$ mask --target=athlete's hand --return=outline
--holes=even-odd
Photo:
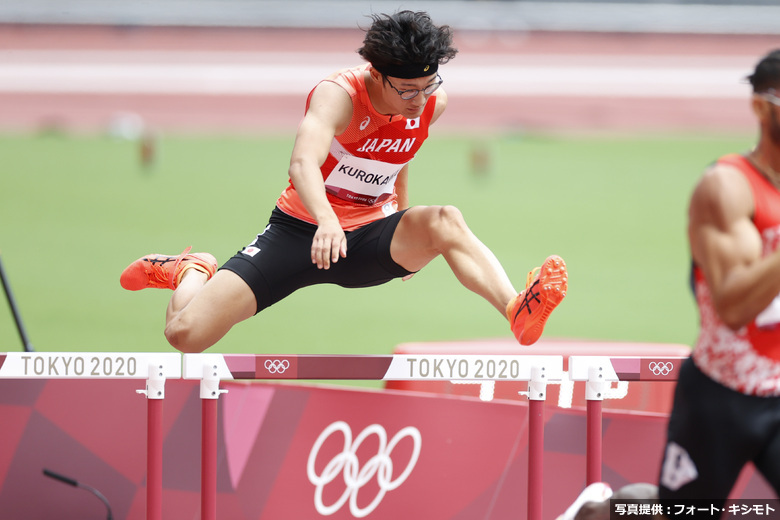
[[[319,223],[312,242],[311,255],[312,263],[316,264],[319,269],[329,269],[331,264],[337,262],[339,257],[344,258],[347,253],[347,243],[345,234],[338,221],[339,220],[328,220]]]

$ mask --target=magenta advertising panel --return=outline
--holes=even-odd
[[[528,409],[524,398],[484,402],[472,397],[410,392],[254,382],[224,382],[221,387],[229,391],[218,399],[217,517],[234,520],[393,519],[460,520],[524,518],[527,509]],[[116,520],[144,520],[146,510],[146,399],[136,394],[143,381],[27,380],[1,380],[0,385],[0,518],[6,520],[106,518],[106,506],[88,491],[69,486],[42,475],[45,468],[92,486],[106,497]],[[197,381],[171,380],[166,383],[163,422],[163,517],[171,520],[200,518],[201,403]],[[545,412],[544,519],[554,520],[577,496],[585,485],[585,412],[581,409],[562,410],[549,402]],[[636,481],[655,481],[666,420],[664,415],[605,412],[603,422],[604,444],[603,479],[615,488]],[[738,483],[737,495],[767,497],[765,484],[751,472]]]

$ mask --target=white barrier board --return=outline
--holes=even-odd
[[[181,378],[181,353],[133,353],[119,352],[115,353],[97,352],[9,352],[0,354],[0,378],[40,379],[71,379],[84,378],[107,379],[148,379],[153,369],[155,377],[170,378]]]

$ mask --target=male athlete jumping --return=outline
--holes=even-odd
[[[318,84],[308,96],[305,115],[298,129],[288,172],[290,182],[277,201],[266,227],[251,244],[231,258],[218,271],[216,259],[208,253],[190,253],[190,247],[178,256],[150,254],[133,262],[121,275],[121,285],[130,291],[150,287],[175,289],[167,309],[165,335],[172,346],[183,352],[202,352],[223,337],[235,324],[252,316],[303,287],[327,282],[347,287],[370,287],[398,278],[407,279],[441,254],[461,284],[485,299],[509,319],[513,333],[522,345],[536,343],[552,310],[563,300],[568,286],[565,262],[558,256],[549,256],[540,268],[529,273],[526,289],[518,294],[494,254],[470,231],[459,210],[451,206],[409,206],[407,187],[409,164],[427,137],[429,128],[440,116],[448,103],[438,68],[456,55],[449,26],[435,26],[425,12],[401,11],[391,15],[375,15],[358,52],[368,63],[336,72]]]

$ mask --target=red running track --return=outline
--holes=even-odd
[[[0,130],[9,131],[36,131],[50,129],[81,132],[105,131],[119,113],[137,113],[149,128],[161,131],[250,133],[294,131],[302,114],[305,94],[326,71],[362,62],[355,52],[363,38],[358,30],[282,30],[284,29],[0,26]],[[672,132],[676,131],[739,132],[752,130],[754,123],[749,110],[747,87],[739,82],[761,56],[777,44],[772,36],[563,33],[487,33],[455,32],[459,56],[441,69],[450,98],[449,110],[436,126],[446,131],[494,129],[529,132]],[[200,92],[197,79],[174,89],[161,72],[178,70],[184,64],[201,71],[210,66],[235,66],[235,74],[213,93]],[[139,77],[148,79],[135,90],[125,81],[100,77],[106,68],[139,67]],[[296,71],[297,81],[285,90],[277,66]],[[105,80],[105,89],[96,83],[84,88],[89,73]],[[249,72],[254,83],[241,80]],[[81,84],[61,87],[81,78]],[[43,68],[49,73],[35,79]],[[22,75],[27,79],[13,86]]]

